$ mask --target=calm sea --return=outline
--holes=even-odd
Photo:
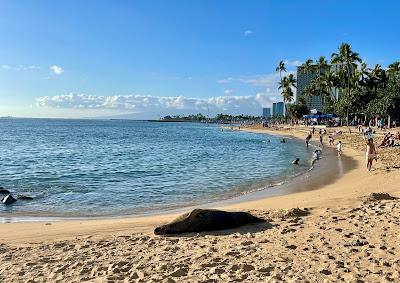
[[[17,119],[0,119],[0,185],[14,192],[33,196],[34,200],[17,202],[11,206],[0,205],[0,216],[86,217],[91,216],[110,216],[149,213],[221,200],[250,191],[268,187],[308,170],[310,166],[311,152],[306,150],[302,142],[288,138],[286,143],[280,143],[280,138],[269,135],[223,130],[215,125],[191,123],[163,123],[142,121],[112,120],[103,121],[97,120]],[[294,167],[291,162],[295,157],[299,157],[303,165]]]

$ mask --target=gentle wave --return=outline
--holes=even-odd
[[[214,125],[187,123],[154,123],[143,121],[58,120],[54,119],[8,119],[0,121],[0,185],[16,192],[32,195],[35,199],[31,201],[20,201],[11,207],[0,206],[0,215],[29,215],[74,217],[87,216],[107,216],[145,213],[151,211],[170,209],[217,201],[254,191],[279,185],[309,170],[312,156],[312,147],[307,150],[302,142],[295,139],[287,139],[286,143],[282,144],[279,137],[269,135],[223,130]],[[300,158],[302,166],[294,166],[290,163],[296,157]]]

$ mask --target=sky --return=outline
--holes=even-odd
[[[295,72],[295,66],[310,58],[315,59],[322,55],[329,57],[343,41],[349,43],[369,65],[379,64],[385,67],[392,62],[400,59],[400,24],[398,15],[400,1],[314,0],[238,1],[208,0],[97,1],[91,0],[83,1],[1,0],[0,5],[0,116],[77,118],[84,117],[108,117],[120,115],[137,119],[153,119],[165,115],[201,113],[212,116],[218,113],[261,115],[261,107],[269,107],[273,101],[282,101],[277,84],[280,75],[274,71],[280,60],[286,61],[288,72]]]

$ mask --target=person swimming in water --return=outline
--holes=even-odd
[[[299,158],[297,158],[291,162],[293,163],[291,164],[295,165],[299,165]]]
[[[279,142],[284,143],[286,142],[284,138],[283,137],[281,141]]]

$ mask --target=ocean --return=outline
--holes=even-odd
[[[300,140],[285,138],[287,143],[281,143],[279,137],[240,131],[222,130],[218,125],[195,123],[165,123],[144,121],[114,120],[23,119],[0,119],[0,185],[13,192],[33,196],[33,200],[20,200],[9,206],[0,204],[0,217],[103,217],[129,215],[139,215],[216,202],[256,190],[266,189],[309,170],[312,156],[312,149],[307,150]],[[300,158],[301,166],[292,166],[291,161],[297,157]]]

